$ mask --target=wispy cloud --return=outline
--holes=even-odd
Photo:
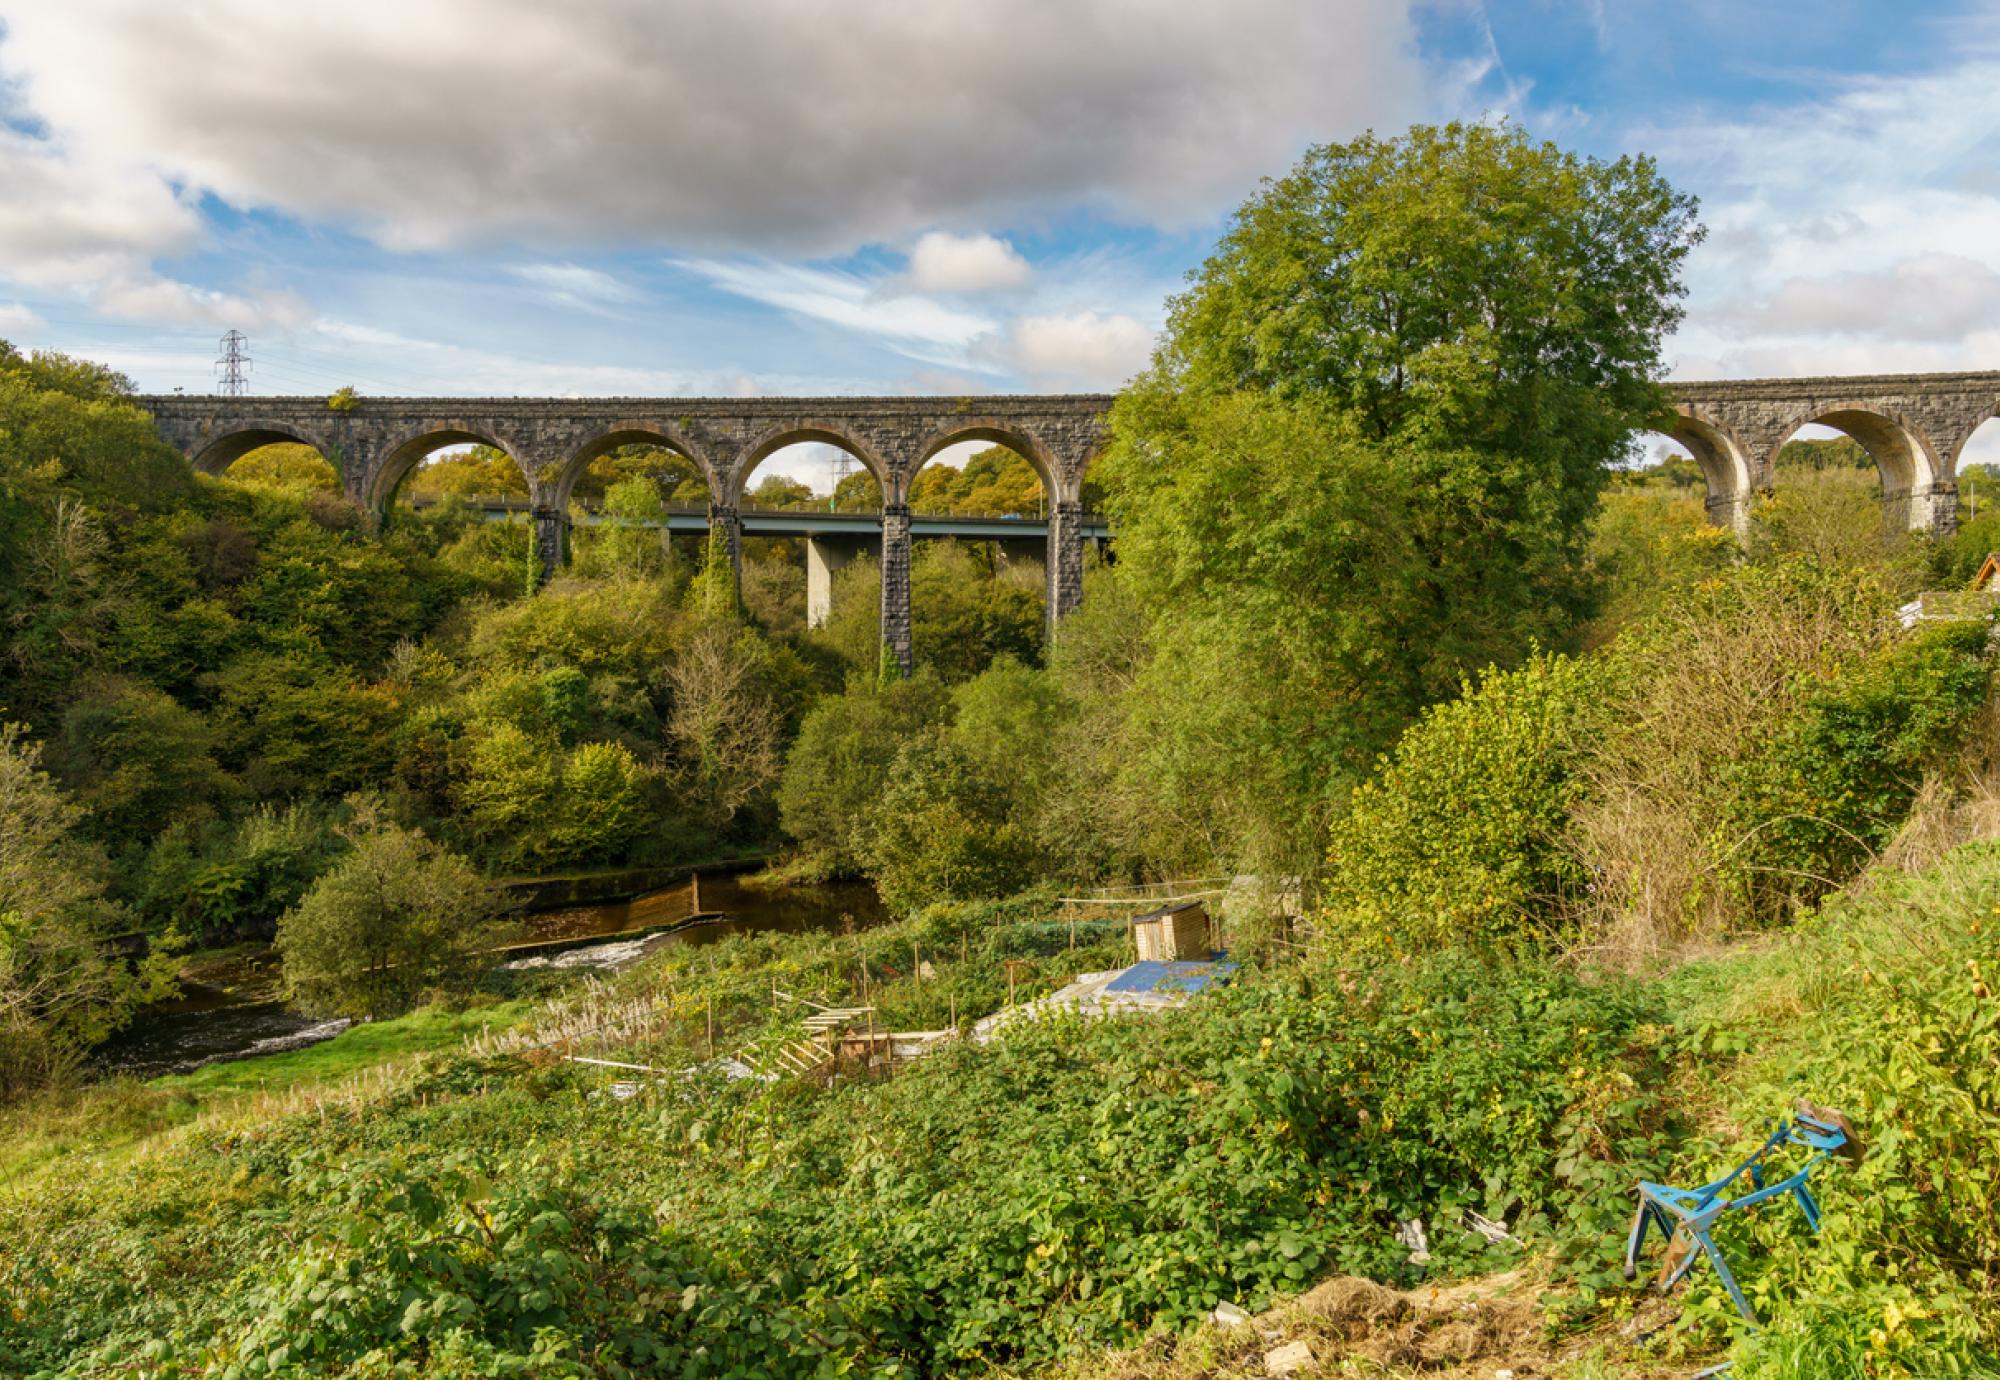
[[[675,266],[695,274],[721,290],[746,299],[879,338],[893,349],[930,363],[956,363],[970,342],[995,328],[992,320],[915,294],[899,294],[885,288],[885,280],[871,280],[855,274],[762,260],[728,261],[705,259],[673,260]]]
[[[508,271],[511,276],[540,290],[544,296],[561,304],[596,311],[601,311],[636,301],[640,294],[610,273],[572,263],[537,263],[512,266]]]

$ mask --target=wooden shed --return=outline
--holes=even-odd
[[[1139,961],[1206,961],[1212,954],[1211,924],[1204,903],[1195,900],[1177,903],[1136,917],[1131,922]]]

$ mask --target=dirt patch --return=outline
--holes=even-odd
[[[1214,1324],[1179,1338],[1161,1336],[1097,1364],[1067,1367],[1061,1374],[1095,1380],[1266,1380],[1265,1356],[1283,1343],[1305,1343],[1314,1361],[1301,1376],[1407,1377],[1411,1380],[1488,1380],[1507,1372],[1516,1380],[1543,1380],[1576,1373],[1577,1362],[1590,1352],[1604,1368],[1586,1372],[1636,1380],[1685,1375],[1691,1367],[1683,1362],[1668,1367],[1634,1354],[1631,1343],[1652,1329],[1631,1318],[1623,1329],[1587,1337],[1550,1337],[1537,1302],[1542,1284],[1513,1271],[1446,1287],[1400,1290],[1358,1277],[1333,1278],[1286,1304],[1233,1326]]]

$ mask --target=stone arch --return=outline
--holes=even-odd
[[[1686,448],[1700,467],[1712,496],[1735,497],[1747,494],[1754,486],[1752,463],[1746,449],[1728,427],[1684,404],[1676,412],[1672,424],[1659,431]]]
[[[1891,526],[1930,530],[1939,525],[1940,515],[1936,510],[1940,488],[1949,488],[1943,477],[1949,472],[1928,437],[1913,422],[1896,411],[1868,401],[1841,401],[1818,405],[1782,424],[1763,463],[1765,475],[1775,477],[1778,457],[1784,445],[1804,426],[1819,425],[1841,432],[1863,448],[1876,465],[1886,516]]]
[[[368,477],[362,496],[363,506],[377,513],[386,512],[403,480],[425,458],[442,447],[460,444],[483,444],[502,451],[514,462],[526,479],[531,493],[536,492],[537,476],[534,466],[526,461],[519,448],[491,429],[461,420],[447,420],[427,424],[391,443],[384,449],[381,460]]]
[[[1658,431],[1688,450],[1701,470],[1707,490],[1707,513],[1711,524],[1741,529],[1748,518],[1748,501],[1756,485],[1753,462],[1748,451],[1727,425],[1687,404],[1679,405],[1671,423]]]
[[[1902,494],[1936,484],[1948,472],[1928,437],[1905,416],[1867,401],[1842,401],[1818,406],[1790,418],[1780,429],[1763,464],[1767,474],[1774,473],[1779,452],[1801,427],[1818,424],[1842,432],[1866,450],[1877,466],[1885,496]]]
[[[1957,480],[1965,451],[1976,433],[1988,422],[2000,416],[2000,399],[1996,399],[1993,403],[1983,406],[1959,431],[1944,458],[1944,473],[1953,480]]]
[[[909,491],[918,473],[945,448],[968,441],[981,441],[1005,447],[1022,457],[1037,472],[1049,505],[1076,497],[1081,485],[1081,473],[1069,475],[1038,436],[1025,427],[994,418],[967,418],[949,423],[930,434],[916,452],[909,470],[900,477],[896,501],[907,502]]]
[[[317,434],[291,423],[265,419],[245,419],[202,439],[189,455],[190,462],[197,471],[219,477],[237,460],[252,451],[269,444],[298,443],[312,447],[340,477],[342,468],[336,450]]]
[[[874,447],[839,422],[809,420],[783,423],[769,428],[741,449],[731,470],[718,484],[713,476],[711,482],[722,497],[722,506],[734,508],[740,505],[749,477],[763,461],[780,449],[799,443],[819,443],[835,446],[855,456],[874,477],[886,503],[892,500],[892,469]]]
[[[652,444],[679,454],[694,464],[707,483],[712,496],[719,488],[715,470],[707,455],[677,427],[665,423],[642,420],[615,420],[602,425],[576,447],[542,486],[552,507],[566,510],[577,480],[595,459],[621,446],[635,444]]]

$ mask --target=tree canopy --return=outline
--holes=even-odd
[[[1631,433],[1662,413],[1660,341],[1680,317],[1682,260],[1699,237],[1692,199],[1674,191],[1646,158],[1600,162],[1532,141],[1515,126],[1454,125],[1315,148],[1243,206],[1217,249],[1174,303],[1153,366],[1116,404],[1101,474],[1119,530],[1120,569],[1153,619],[1157,653],[1132,704],[1135,749],[1154,760],[1161,791],[1187,799],[1190,816],[1225,819],[1234,845],[1294,871],[1314,871],[1331,800],[1362,773],[1422,704],[1453,692],[1465,672],[1568,640],[1588,604],[1584,549],[1598,494]]]

